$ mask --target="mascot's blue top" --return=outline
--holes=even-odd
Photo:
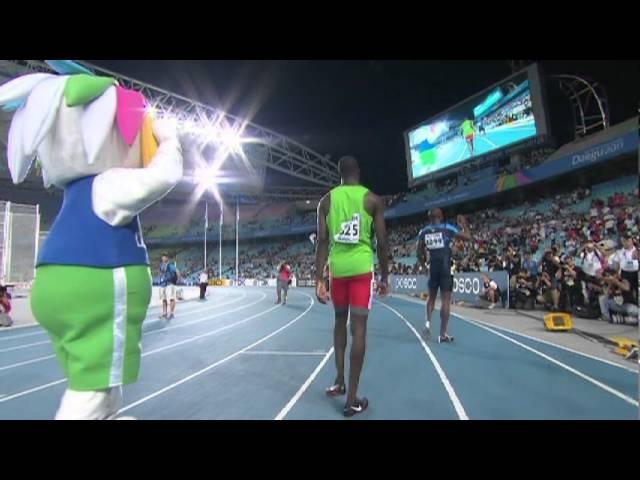
[[[132,265],[149,265],[147,250],[142,237],[139,220],[137,216],[127,225],[114,227],[105,222],[96,215],[92,207],[92,187],[95,176],[90,176],[71,182],[65,187],[63,205],[48,235],[38,259],[37,266],[50,264],[110,268]]]

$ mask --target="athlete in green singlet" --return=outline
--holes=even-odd
[[[316,293],[320,303],[327,303],[329,296],[323,278],[323,271],[328,257],[329,261],[331,296],[335,311],[334,343],[337,373],[335,384],[327,389],[327,394],[333,397],[347,393],[344,415],[349,417],[368,409],[368,399],[357,397],[359,379],[365,357],[367,320],[371,306],[374,280],[373,237],[375,233],[377,244],[377,253],[380,266],[380,279],[377,284],[379,295],[383,296],[387,294],[388,260],[388,251],[384,218],[384,204],[381,198],[371,192],[360,184],[360,173],[357,161],[352,157],[343,157],[339,163],[342,184],[323,197],[318,205],[316,265]],[[344,361],[347,342],[347,321],[350,317],[352,340],[348,392],[345,386],[344,371]]]
[[[464,122],[462,123],[462,127],[463,135],[468,145],[470,152],[470,156],[473,156],[474,152],[474,142],[475,130],[473,120],[466,118]]]

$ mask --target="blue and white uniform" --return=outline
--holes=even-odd
[[[434,224],[424,227],[419,234],[419,238],[424,241],[425,247],[429,254],[430,262],[429,289],[432,290],[451,291],[453,286],[453,277],[451,273],[452,249],[452,245],[456,235],[460,232],[460,228],[456,225],[446,223],[441,224]]]

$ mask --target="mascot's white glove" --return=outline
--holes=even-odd
[[[98,175],[94,181],[92,193],[93,209],[97,216],[112,226],[122,226],[132,221],[135,216],[170,192],[181,179],[183,174],[183,161],[181,149],[177,134],[177,126],[174,121],[164,119],[153,121],[153,132],[159,144],[158,149],[147,168],[113,168]]]

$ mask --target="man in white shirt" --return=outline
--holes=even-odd
[[[199,278],[200,294],[200,300],[206,300],[205,296],[208,284],[209,279],[206,270],[205,270],[200,274]]]
[[[635,221],[632,214],[628,212],[626,218],[624,222],[625,226],[628,231],[631,231],[635,225]]]
[[[604,227],[609,235],[612,235],[616,233],[616,220],[615,216],[611,213],[609,213],[604,216]]]
[[[599,251],[594,243],[590,241],[578,250],[578,257],[581,261],[580,267],[584,274],[582,282],[582,290],[586,305],[589,303],[589,297],[590,285],[596,285],[600,282],[595,278],[603,271],[605,259],[603,254]]]
[[[631,287],[632,292],[637,304],[638,298],[638,282],[639,260],[639,253],[633,242],[633,237],[628,234],[623,237],[623,248],[617,251],[611,258],[611,262],[622,278],[628,281]]]

